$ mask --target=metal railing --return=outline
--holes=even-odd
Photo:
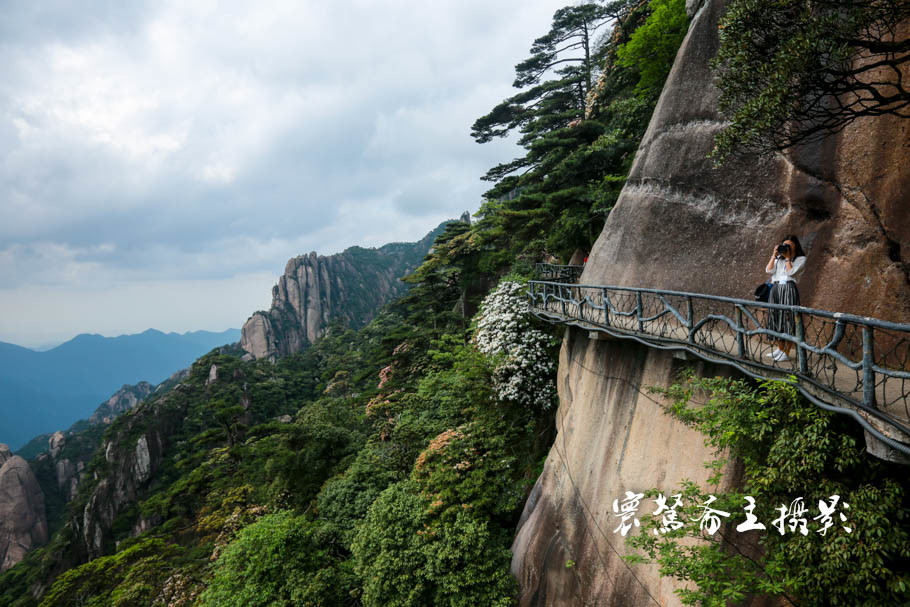
[[[754,377],[793,381],[804,395],[816,405],[852,416],[876,439],[897,452],[898,461],[910,455],[910,325],[802,307],[771,304],[717,296],[653,289],[573,284],[568,282],[530,281],[528,292],[532,313],[546,320],[580,327],[617,337],[633,339],[653,347],[688,351],[706,360],[731,365]],[[776,310],[793,313],[795,334],[779,333],[766,328],[769,315]],[[778,339],[794,344],[789,360],[777,361],[768,357]]]
[[[584,265],[562,265],[546,263],[536,263],[535,268],[537,275],[541,280],[565,283],[577,283],[584,268]]]

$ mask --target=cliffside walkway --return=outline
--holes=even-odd
[[[585,266],[577,265],[561,265],[545,263],[536,263],[535,267],[537,274],[542,280],[569,283],[577,283]]]
[[[884,459],[910,463],[910,325],[796,306],[786,306],[694,293],[540,280],[529,282],[528,295],[532,313],[547,321],[580,327],[591,332],[592,337],[631,339],[651,347],[684,351],[707,361],[729,365],[752,377],[790,381],[815,405],[851,416],[865,428],[869,452]],[[765,329],[767,314],[772,309],[790,309],[796,313],[796,336],[778,333]],[[788,361],[776,362],[768,357],[777,338],[795,343]]]

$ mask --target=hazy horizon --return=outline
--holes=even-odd
[[[243,327],[229,327],[221,330],[199,329],[183,331],[166,331],[153,327],[148,327],[147,329],[130,333],[110,334],[106,335],[101,333],[89,332],[80,332],[57,341],[50,341],[31,345],[13,342],[0,339],[0,342],[25,348],[37,352],[46,352],[71,341],[83,335],[98,336],[106,338],[128,337],[145,333],[149,331],[158,331],[165,334],[171,334],[183,336],[192,333],[196,333],[201,331],[205,332],[218,334],[230,331],[240,331]]]

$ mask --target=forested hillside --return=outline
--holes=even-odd
[[[92,482],[82,483],[52,541],[0,578],[2,602],[12,605],[119,605],[414,604],[509,605],[515,594],[508,548],[523,501],[540,470],[552,436],[556,336],[527,317],[521,285],[539,256],[589,247],[618,192],[674,54],[653,57],[627,44],[651,15],[668,20],[678,45],[687,23],[681,2],[656,1],[654,11],[643,1],[569,7],[555,14],[552,29],[533,43],[530,58],[517,67],[517,95],[478,120],[473,131],[479,142],[519,129],[528,155],[513,167],[495,167],[487,177],[494,183],[476,223],[450,222],[423,263],[408,279],[411,289],[358,332],[335,324],[304,353],[281,357],[275,364],[214,353],[197,360],[188,378],[114,421],[87,470]],[[476,317],[469,316],[498,283]]]

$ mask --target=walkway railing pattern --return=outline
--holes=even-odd
[[[717,296],[651,289],[575,284],[564,281],[530,281],[528,294],[532,312],[547,321],[573,325],[618,337],[635,339],[653,347],[688,351],[704,359],[731,365],[754,377],[775,378],[793,377],[802,393],[817,405],[851,415],[873,436],[892,449],[910,457],[910,326],[873,319],[802,307],[778,305]],[[793,310],[796,320],[796,336],[766,330],[767,316],[772,309]],[[768,357],[778,339],[794,343],[790,361],[776,362]]]
[[[584,265],[562,265],[546,263],[537,263],[535,266],[537,275],[543,280],[565,283],[574,283],[578,281],[584,268]]]

